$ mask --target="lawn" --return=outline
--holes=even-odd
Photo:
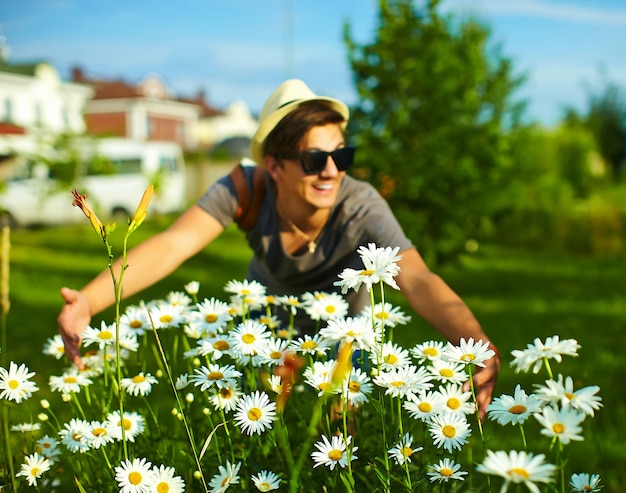
[[[614,258],[593,258],[534,252],[482,245],[476,253],[442,269],[438,272],[466,301],[500,350],[504,363],[496,394],[511,394],[518,381],[530,392],[537,378],[515,374],[509,365],[511,350],[524,348],[537,337],[544,339],[553,335],[576,339],[581,345],[578,358],[569,358],[553,367],[555,374],[572,375],[576,388],[598,384],[604,405],[593,418],[585,421],[585,441],[569,445],[570,462],[584,472],[601,474],[605,492],[620,492],[626,479],[626,452],[620,437],[626,436],[626,407],[622,392],[626,370],[621,358],[623,332],[626,327],[626,260]],[[46,339],[56,332],[55,318],[62,304],[58,291],[61,286],[80,287],[107,265],[106,251],[101,241],[87,225],[31,230],[15,230],[11,234],[10,312],[7,319],[7,347],[3,349],[3,358],[25,363],[36,372],[50,373],[50,361],[39,357]],[[197,280],[201,285],[200,296],[225,298],[222,287],[228,280],[244,278],[249,254],[242,235],[230,227],[217,241],[182,266],[169,278],[125,302],[129,304],[163,297],[172,290],[181,291],[188,281]],[[439,335],[415,316],[408,329],[396,331],[396,341],[407,347]],[[162,217],[146,222],[130,239],[131,246],[168,225],[172,218]],[[114,312],[109,311],[94,319],[94,325],[102,320],[112,321]],[[402,305],[402,301],[394,292],[389,300]],[[114,241],[122,235],[113,233]]]

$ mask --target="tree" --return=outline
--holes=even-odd
[[[453,257],[463,248],[468,239],[477,237],[485,223],[501,202],[503,187],[510,165],[508,154],[507,131],[517,126],[525,104],[511,101],[512,94],[523,81],[523,77],[513,75],[512,61],[501,56],[497,47],[488,50],[489,29],[472,19],[458,22],[451,16],[443,17],[437,11],[439,0],[431,0],[418,9],[411,0],[379,0],[379,23],[374,42],[358,46],[351,36],[349,23],[343,30],[359,102],[352,112],[351,126],[359,146],[357,175],[371,180],[388,201],[405,230],[429,261]]]

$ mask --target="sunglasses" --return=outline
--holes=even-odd
[[[351,167],[354,161],[354,156],[356,148],[352,146],[342,147],[330,152],[318,150],[303,151],[292,153],[283,153],[276,156],[280,159],[299,160],[304,173],[309,175],[314,174],[318,174],[324,170],[329,156],[331,156],[339,171],[346,171]]]

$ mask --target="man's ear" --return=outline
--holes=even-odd
[[[273,180],[276,181],[278,180],[282,173],[282,167],[279,162],[275,157],[271,156],[264,156],[263,160],[263,164]]]

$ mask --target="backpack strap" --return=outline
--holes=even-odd
[[[265,168],[258,166],[254,166],[253,175],[252,189],[251,189],[244,172],[242,164],[238,164],[232,170],[229,175],[233,183],[238,201],[238,205],[234,220],[242,231],[247,232],[254,226],[258,218],[263,200],[265,196]]]

